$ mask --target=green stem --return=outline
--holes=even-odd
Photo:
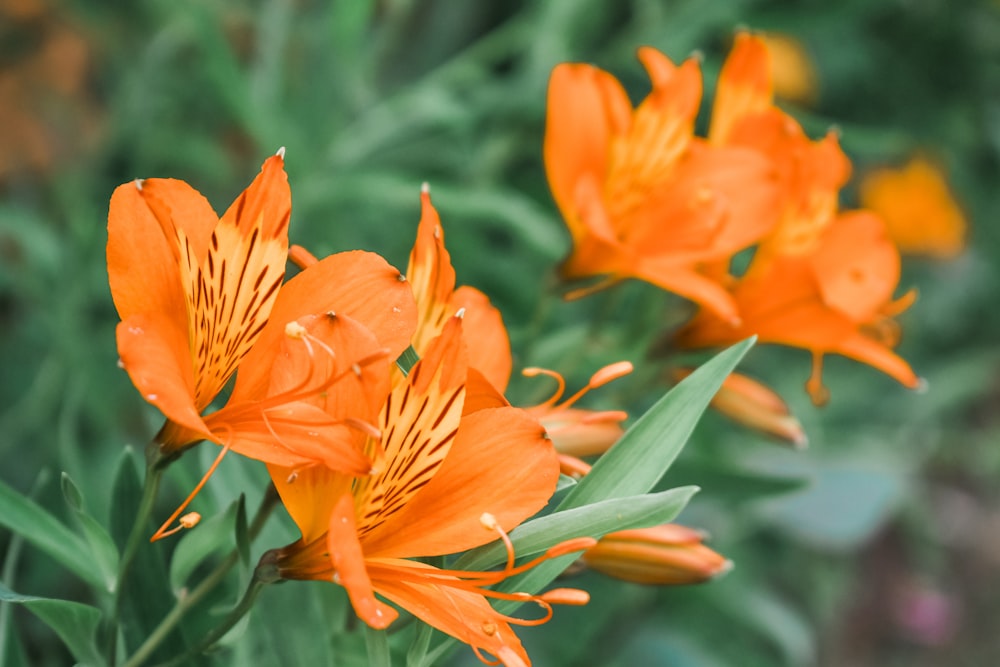
[[[188,611],[196,605],[210,592],[223,581],[228,572],[239,560],[239,548],[234,548],[218,566],[190,592],[180,599],[122,667],[136,667],[148,659],[163,641],[177,625]],[[258,535],[277,504],[278,495],[274,486],[270,485],[248,529],[248,536],[251,542]]]
[[[148,526],[148,522],[152,512],[160,482],[164,471],[173,457],[163,457],[158,441],[154,440],[146,447],[146,470],[143,485],[143,491],[134,521],[120,558],[118,575],[115,587],[111,616],[108,620],[108,663],[113,666],[115,662],[117,631],[124,601],[123,591],[130,569]]]
[[[265,585],[281,581],[274,558],[275,552],[271,551],[264,554],[257,566],[245,592],[242,598],[227,615],[225,619],[202,639],[197,645],[166,663],[162,663],[159,667],[172,667],[188,664],[192,660],[212,647],[248,613],[253,606],[256,598]],[[125,667],[134,667],[141,663],[134,656]]]

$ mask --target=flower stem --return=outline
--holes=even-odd
[[[177,601],[170,611],[122,667],[136,667],[144,662],[156,649],[177,625],[188,611],[196,605],[223,580],[228,572],[239,560],[239,548],[234,548],[216,568],[192,590]],[[251,542],[259,533],[278,501],[278,495],[274,486],[270,485],[262,500],[248,529],[248,537]]]
[[[159,667],[172,667],[189,664],[191,660],[209,649],[221,639],[249,612],[253,605],[257,596],[265,585],[281,581],[274,558],[274,552],[266,552],[255,569],[253,575],[243,596],[236,606],[229,612],[224,620],[204,637],[198,644],[179,656],[159,665]],[[140,656],[138,651],[124,667],[137,667],[146,656]]]
[[[112,611],[107,625],[109,634],[108,643],[108,663],[115,665],[116,646],[119,620],[124,602],[123,593],[128,575],[150,518],[163,472],[174,457],[165,457],[161,452],[158,440],[154,440],[146,447],[146,468],[142,494],[135,517],[120,558],[117,578],[114,590]]]

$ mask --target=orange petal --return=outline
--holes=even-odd
[[[337,471],[353,474],[367,474],[371,468],[371,461],[363,452],[364,437],[345,424],[333,422],[332,417],[319,407],[305,403],[298,402],[264,410],[239,406],[236,416],[225,408],[207,417],[206,422],[215,433],[227,435],[232,450],[246,457],[285,467],[302,467],[312,465],[322,465]]]
[[[358,616],[370,626],[377,629],[385,629],[399,615],[396,611],[375,598],[373,587],[366,568],[365,558],[358,537],[355,521],[353,496],[349,493],[344,493],[338,500],[330,517],[329,530],[327,544],[335,571],[334,580],[346,589],[354,609]]]
[[[366,535],[364,541],[366,552],[371,556],[390,557],[439,555],[459,552],[495,540],[496,533],[483,528],[479,518],[486,512],[492,514],[503,528],[509,530],[542,508],[554,492],[559,473],[558,457],[538,422],[517,408],[498,408],[479,411],[464,417],[456,438],[446,459],[432,479],[400,510]]]
[[[452,296],[450,303],[455,312],[464,308],[463,325],[463,336],[467,343],[470,367],[475,368],[501,393],[506,389],[511,374],[512,364],[510,341],[499,310],[493,306],[487,296],[473,287],[464,286],[456,290]]]
[[[712,118],[709,136],[713,144],[726,143],[732,129],[743,119],[766,110],[773,104],[771,62],[765,42],[757,36],[747,32],[738,32],[734,44],[721,70],[712,111]]]
[[[889,301],[900,278],[900,255],[886,233],[883,222],[875,215],[866,211],[853,211],[839,215],[822,238],[820,247],[811,259],[825,303],[843,313],[856,322],[868,322]]]
[[[422,212],[416,239],[410,254],[407,278],[412,288],[419,312],[418,319],[420,328],[415,338],[422,338],[427,341],[439,334],[444,321],[437,321],[437,310],[449,301],[455,286],[455,272],[451,264],[450,256],[444,244],[444,233],[439,216],[431,201],[429,192],[425,190],[421,193]],[[423,345],[413,344],[418,351],[422,349]],[[430,335],[421,336],[426,327]],[[446,317],[455,313],[448,313]]]
[[[302,533],[302,541],[308,545],[327,534],[331,515],[338,501],[345,493],[349,494],[352,477],[334,471],[324,466],[288,467],[268,465],[268,471],[285,508]]]
[[[371,571],[374,584],[380,594],[431,626],[476,648],[493,654],[507,667],[525,667],[531,664],[526,652],[504,616],[495,611],[484,596],[438,583],[429,576],[426,584],[400,580],[396,573],[404,567],[412,575],[424,571],[433,572],[435,568],[413,561],[392,561],[371,565]]]
[[[897,355],[884,345],[860,333],[849,337],[839,344],[835,351],[843,355],[862,362],[880,370],[895,379],[909,389],[918,389],[922,383],[907,362]]]
[[[359,251],[351,251],[330,256],[311,266],[288,281],[280,290],[269,319],[256,344],[243,360],[234,391],[247,396],[260,396],[266,392],[270,370],[287,325],[305,315],[331,312],[348,315],[372,331],[381,345],[389,349],[394,359],[409,346],[415,322],[415,307],[411,289],[399,272],[377,254]]]
[[[263,238],[285,238],[287,248],[287,233],[291,210],[291,195],[284,167],[283,151],[265,160],[260,172],[254,180],[234,202],[221,218],[222,223],[230,224],[248,233],[256,226],[261,225]]]
[[[578,240],[586,236],[587,230],[579,218],[576,203],[577,184],[586,176],[603,181],[607,168],[609,147],[612,137],[623,134],[630,124],[631,105],[621,84],[611,75],[590,65],[563,63],[554,68],[549,82],[544,147],[544,161],[550,189],[574,239]]]
[[[109,207],[108,226],[107,262],[111,292],[120,317],[124,320],[138,313],[148,311],[162,313],[167,319],[184,322],[188,319],[177,261],[176,237],[165,235],[143,196],[137,181],[119,186],[113,193]],[[144,183],[165,183],[163,187],[173,193],[179,208],[191,209],[191,219],[208,228],[209,235],[217,219],[207,202],[195,191],[182,182],[150,179]]]
[[[506,407],[510,405],[508,401],[483,374],[474,368],[469,368],[466,381],[466,394],[463,409],[463,417],[471,413],[488,408]]]
[[[118,324],[116,331],[118,350],[122,365],[145,400],[157,406],[168,419],[208,439],[212,439],[210,430],[202,420],[194,403],[194,380],[187,349],[186,339],[177,329],[179,323],[145,314],[137,314]],[[187,443],[171,443],[177,445]]]
[[[435,476],[453,445],[461,417],[465,393],[464,385],[466,366],[460,319],[452,317],[441,336],[432,343],[426,355],[414,365],[405,379],[396,386],[386,400],[380,419],[385,469],[357,482],[354,492],[359,509],[359,522],[366,531],[407,506],[411,498]]]
[[[633,271],[631,275],[692,300],[711,311],[725,323],[737,323],[741,318],[736,304],[729,292],[722,286],[689,267],[645,258]]]

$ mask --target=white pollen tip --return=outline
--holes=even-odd
[[[286,151],[286,148],[283,146],[276,151],[275,155],[284,160]]]
[[[464,316],[466,311],[464,307],[462,308],[461,308],[456,312],[455,317],[459,319],[464,319]]]
[[[292,321],[286,324],[285,331],[286,336],[297,339],[301,339],[306,335],[307,331],[302,325],[295,321]]]
[[[134,179],[133,183],[135,186],[137,190],[142,191],[144,179],[142,179],[136,178],[138,179]]]
[[[424,194],[429,194],[430,192],[430,187],[429,183],[425,181],[421,185],[421,193]]]

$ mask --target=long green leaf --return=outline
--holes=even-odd
[[[97,628],[101,618],[101,612],[97,608],[77,602],[17,594],[0,583],[0,601],[22,604],[53,630],[57,633],[73,655],[81,664],[95,667],[106,664],[96,647],[95,638]]]
[[[677,516],[698,489],[694,486],[687,486],[658,493],[611,499],[541,517],[523,524],[510,533],[518,557],[533,555],[563,541],[577,537],[590,537],[599,538],[613,531],[654,526],[671,521]],[[456,569],[473,570],[483,570],[503,562],[506,552],[502,544],[493,543],[464,555],[455,565]]]
[[[87,543],[51,514],[36,503],[0,481],[0,524],[20,535],[27,541],[46,553],[72,572],[91,585],[104,589],[105,581],[99,569],[95,567],[91,559],[84,557],[90,551]]]
[[[119,552],[111,536],[103,525],[87,512],[82,494],[68,474],[64,472],[61,481],[63,493],[69,505],[75,514],[90,550],[93,561],[104,580],[104,587],[108,592],[113,591],[116,583],[119,563]]]
[[[687,441],[703,413],[723,382],[754,343],[754,336],[725,350],[704,364],[670,391],[639,419],[613,447],[597,461],[593,468],[567,495],[556,511],[563,510],[611,498],[642,494],[650,491],[669,468]]]

